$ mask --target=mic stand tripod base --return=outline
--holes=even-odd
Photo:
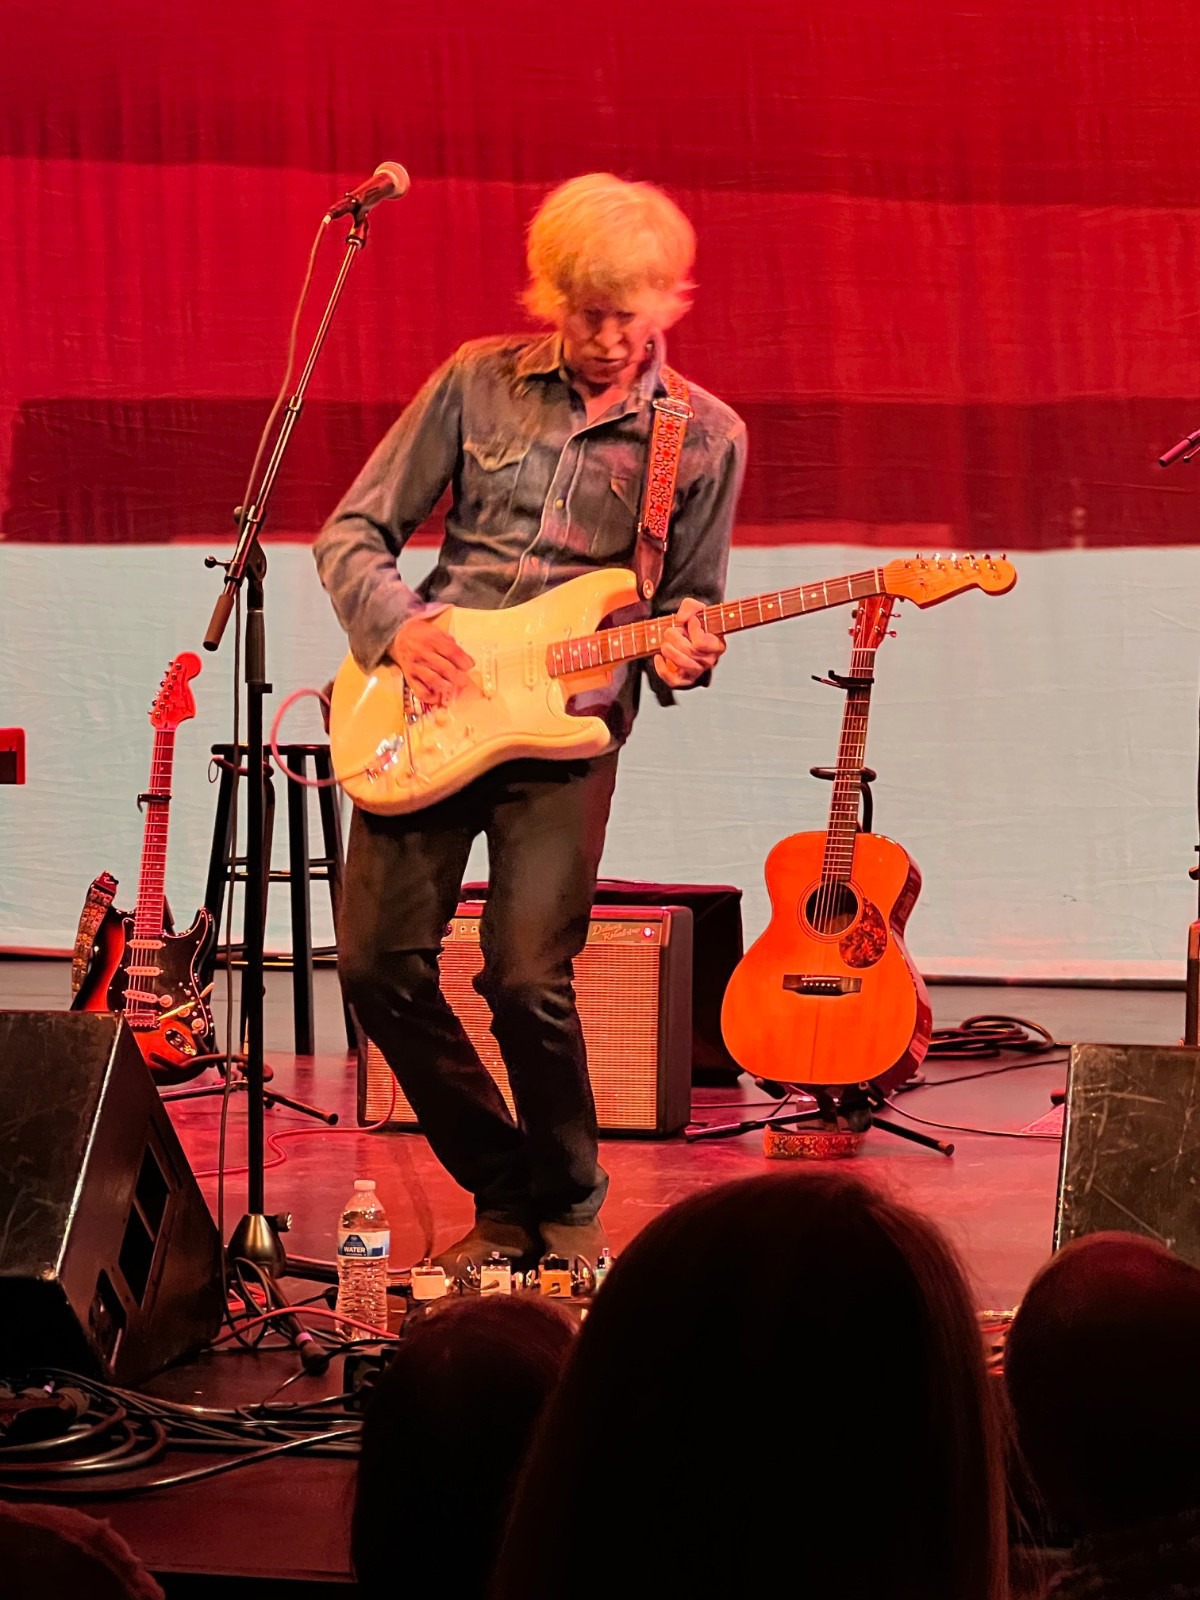
[[[287,1272],[287,1258],[275,1220],[264,1215],[251,1213],[243,1217],[232,1234],[227,1251],[228,1258],[232,1261],[240,1259],[252,1262],[272,1277],[284,1276]]]
[[[263,1103],[269,1109],[278,1103],[333,1127],[339,1122],[339,1113],[325,1110],[273,1090],[263,1089],[262,1094]],[[245,1075],[237,1075],[227,1083],[166,1091],[160,1097],[165,1101],[171,1101],[224,1095],[228,1092],[249,1091],[249,1084]]]

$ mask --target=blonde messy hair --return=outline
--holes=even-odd
[[[522,301],[537,318],[557,324],[565,312],[593,300],[608,300],[646,310],[664,330],[688,310],[692,285],[688,278],[695,256],[695,233],[689,220],[663,191],[648,183],[626,181],[602,171],[573,178],[550,192],[535,215],[528,230],[527,257],[530,279]]]

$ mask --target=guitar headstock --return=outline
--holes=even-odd
[[[194,652],[181,652],[174,660],[166,671],[150,711],[150,720],[153,727],[160,731],[172,731],[182,722],[195,715],[195,701],[188,684],[201,670],[201,660]]]
[[[989,594],[1004,594],[1015,585],[1017,575],[1011,563],[1005,557],[979,556],[917,556],[893,560],[883,568],[884,594],[910,600],[920,607],[928,607],[970,589],[980,589]]]
[[[889,625],[895,605],[895,597],[888,593],[860,599],[855,606],[852,633],[854,650],[876,651],[888,633]]]

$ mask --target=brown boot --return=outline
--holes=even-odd
[[[431,1258],[431,1265],[440,1266],[450,1278],[464,1275],[470,1263],[479,1268],[492,1254],[502,1255],[516,1266],[532,1265],[538,1258],[538,1241],[532,1232],[520,1224],[491,1219],[479,1219],[468,1233]]]
[[[544,1253],[565,1257],[570,1265],[579,1257],[593,1270],[601,1252],[609,1247],[605,1229],[597,1218],[587,1223],[571,1224],[559,1222],[543,1222],[539,1229]]]

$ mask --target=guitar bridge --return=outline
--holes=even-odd
[[[362,774],[369,782],[374,782],[395,763],[405,742],[404,735],[397,735],[380,742],[373,754],[373,760],[362,769]]]
[[[861,977],[799,974],[783,974],[782,985],[784,990],[802,995],[822,997],[839,997],[860,992],[862,985]]]

